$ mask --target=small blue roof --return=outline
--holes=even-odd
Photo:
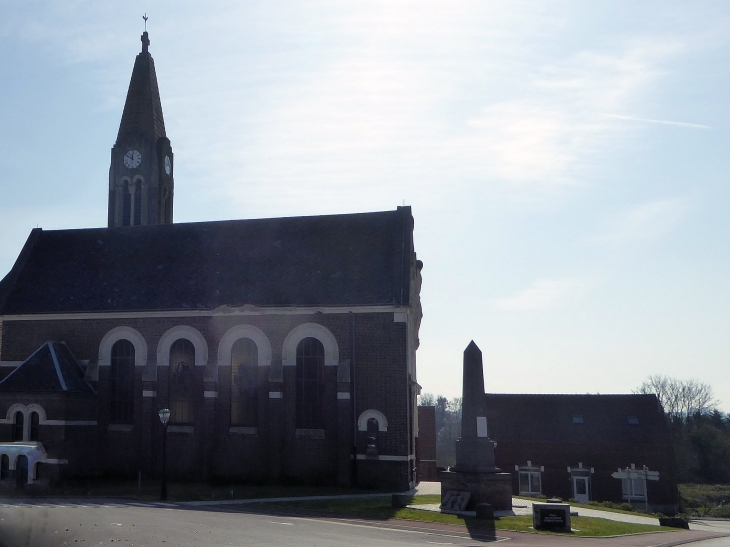
[[[0,392],[65,392],[94,394],[94,390],[84,378],[84,372],[65,343],[49,341],[45,343],[0,383]]]

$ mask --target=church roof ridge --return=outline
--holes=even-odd
[[[200,221],[178,222],[169,224],[113,227],[87,227],[83,228],[39,229],[33,230],[42,230],[44,234],[67,232],[89,232],[94,231],[105,232],[115,230],[156,230],[165,228],[169,230],[209,226],[221,226],[225,224],[233,224],[275,222],[304,222],[315,220],[354,218],[358,217],[362,219],[368,216],[382,215],[386,216],[400,213],[402,211],[406,214],[410,214],[411,206],[399,206],[394,210],[387,210],[345,213],[337,213],[321,215],[311,215],[233,219],[206,220]]]
[[[532,442],[559,443],[596,443],[641,445],[666,443],[666,425],[663,412],[655,394],[497,394],[485,393],[486,412],[490,427],[490,439],[502,443],[528,439]],[[637,419],[636,425],[629,421],[629,416]]]
[[[142,35],[143,50],[136,56],[117,137],[117,143],[129,134],[146,133],[154,136],[155,141],[161,137],[166,137],[164,121],[154,61],[148,50],[149,40],[147,30]]]

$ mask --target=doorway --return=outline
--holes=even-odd
[[[590,477],[582,476],[572,476],[573,484],[573,496],[575,500],[579,503],[587,503],[590,499]]]

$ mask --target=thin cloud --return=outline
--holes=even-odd
[[[567,298],[582,295],[589,288],[590,284],[584,280],[576,279],[543,279],[536,281],[533,285],[514,295],[496,300],[496,305],[500,308],[509,311],[527,311],[547,308]]]
[[[602,116],[616,119],[641,122],[656,124],[676,126],[700,129],[714,129],[710,126],[700,124],[685,122],[681,122],[666,120],[661,120],[642,118],[613,114],[604,113]]]
[[[639,205],[619,215],[613,222],[606,233],[595,238],[597,241],[617,244],[624,243],[652,241],[668,234],[678,227],[686,215],[688,207],[682,199],[667,199],[654,201]]]

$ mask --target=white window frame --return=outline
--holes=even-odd
[[[520,495],[537,496],[542,495],[542,473],[545,469],[542,467],[535,467],[531,466],[525,467],[515,467],[518,472],[518,490]],[[523,477],[526,477],[528,485],[529,491],[525,491],[522,489]],[[534,485],[535,482],[539,482],[539,489],[535,490]],[[537,476],[537,481],[534,480]]]
[[[630,501],[642,501],[646,500],[646,480],[642,477],[635,478],[630,478],[622,479],[622,491],[623,499]]]

